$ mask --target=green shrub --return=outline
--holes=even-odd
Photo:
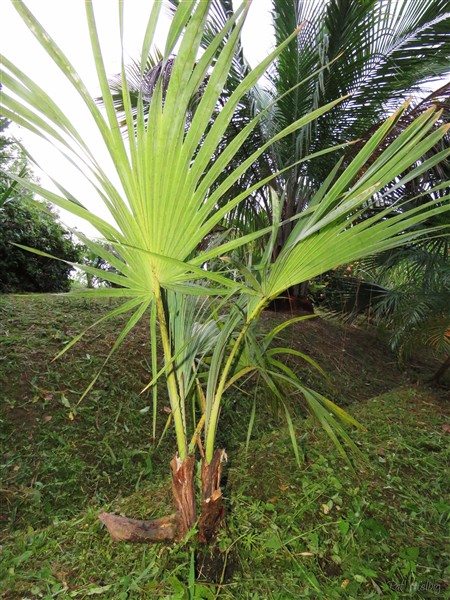
[[[73,268],[66,263],[28,252],[14,245],[19,244],[32,247],[38,250],[49,253],[58,258],[69,261],[78,261],[79,252],[74,243],[70,234],[58,223],[56,214],[26,197],[15,196],[3,205],[0,211],[0,292],[5,293],[36,292],[67,292],[70,288],[70,274]]]

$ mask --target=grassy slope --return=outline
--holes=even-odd
[[[223,440],[230,454],[225,491],[229,504],[228,527],[220,536],[224,576],[222,586],[194,582],[192,545],[182,544],[171,547],[113,545],[95,516],[105,507],[143,518],[170,510],[170,492],[167,475],[167,455],[173,446],[169,435],[155,452],[151,437],[151,397],[139,394],[148,377],[148,348],[145,323],[138,328],[106,367],[92,393],[77,407],[80,395],[111,346],[123,319],[97,327],[62,360],[51,364],[50,359],[83,326],[104,314],[106,303],[58,298],[17,298],[1,303],[1,426],[0,441],[2,445],[0,524],[3,530],[0,569],[0,598],[100,597],[105,598],[282,598],[378,598],[381,591],[388,597],[444,598],[448,548],[444,534],[449,515],[445,477],[448,456],[444,394],[416,384],[416,371],[400,371],[393,356],[370,333],[315,319],[292,327],[283,342],[310,354],[330,373],[331,388],[301,363],[294,366],[303,372],[304,379],[342,403],[353,403],[350,412],[369,427],[369,433],[353,435],[369,462],[355,477],[337,457],[325,435],[309,420],[298,419],[299,438],[308,432],[303,444],[306,461],[301,470],[295,467],[288,435],[283,426],[262,408],[247,455],[244,448],[249,401],[242,395],[231,397],[223,415]],[[266,313],[264,327],[281,317]],[[423,360],[415,364],[417,370],[435,367]],[[158,411],[164,420],[163,401]]]

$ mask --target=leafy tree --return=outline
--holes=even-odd
[[[220,237],[207,249],[202,243],[233,209],[276,176],[260,181],[229,199],[228,192],[269,146],[254,147],[248,159],[228,169],[263,116],[258,114],[225,148],[221,145],[237,107],[276,57],[297,37],[295,32],[243,80],[229,96],[219,113],[216,109],[229,73],[249,3],[243,3],[203,53],[199,53],[211,2],[183,1],[174,15],[164,51],[162,69],[171,60],[171,73],[166,90],[158,77],[145,115],[143,92],[138,89],[137,112],[133,112],[122,61],[124,117],[118,117],[101,56],[92,3],[86,0],[86,13],[105,112],[101,111],[71,64],[21,1],[15,0],[15,8],[87,106],[115,166],[121,186],[109,179],[75,126],[45,92],[4,56],[2,78],[8,90],[1,96],[3,113],[51,140],[58,139],[69,151],[90,166],[93,180],[116,225],[112,225],[85,208],[80,200],[63,192],[57,195],[34,183],[28,187],[93,224],[118,253],[85,239],[86,245],[118,270],[116,274],[85,266],[79,266],[122,287],[84,291],[85,297],[108,296],[123,299],[121,306],[102,319],[130,311],[130,317],[110,353],[116,349],[135,324],[150,310],[153,374],[148,386],[154,390],[154,416],[157,412],[156,384],[160,375],[165,374],[177,449],[171,463],[176,514],[147,524],[104,513],[101,517],[116,539],[141,540],[183,539],[197,521],[194,469],[198,446],[201,460],[201,504],[198,526],[200,540],[211,540],[223,515],[220,478],[225,452],[216,442],[222,403],[230,388],[251,373],[262,379],[284,408],[298,460],[299,456],[291,416],[280,386],[285,385],[299,394],[330,435],[339,451],[345,455],[344,446],[355,449],[343,425],[358,423],[321,394],[307,388],[278,357],[295,350],[269,347],[283,324],[259,340],[256,327],[263,308],[286,289],[341,264],[390,249],[425,234],[424,219],[449,211],[448,197],[434,198],[414,209],[396,212],[389,206],[363,221],[358,214],[389,182],[402,180],[401,172],[411,166],[413,175],[421,168],[412,166],[446,134],[446,127],[436,127],[440,116],[433,108],[424,112],[381,152],[377,151],[405,112],[402,107],[381,125],[340,175],[335,168],[309,202],[309,207],[295,223],[275,261],[272,256],[281,224],[279,202],[274,194],[272,225],[228,242]],[[257,264],[241,265],[230,261],[232,251],[268,234],[267,245]],[[296,132],[340,104],[339,98],[281,129],[272,143]],[[142,50],[141,65],[146,62],[162,3],[155,2],[152,9]],[[157,339],[161,340],[165,364],[158,374]],[[219,272],[208,269],[210,261],[219,259],[223,266]],[[201,98],[193,114],[191,100],[201,90]],[[430,169],[443,158],[438,154],[428,162]],[[36,101],[30,109],[21,102],[31,97]],[[128,135],[123,136],[120,125],[123,121]],[[172,57],[173,48],[179,43],[177,55]],[[79,336],[60,353],[67,351]],[[336,148],[326,149],[331,156]]]
[[[34,200],[32,192],[26,188],[19,189],[17,182],[2,174],[0,178],[0,292],[5,293],[34,292],[67,292],[70,288],[70,274],[73,268],[65,262],[55,261],[47,256],[33,255],[18,246],[31,246],[36,249],[59,258],[63,261],[78,261],[79,254],[70,234],[59,224],[56,214],[46,205]],[[24,181],[32,181],[27,173],[26,160],[16,149],[8,137],[3,134],[0,138],[0,167],[16,173]],[[9,124],[4,118],[0,123],[0,127],[3,132]]]
[[[70,288],[70,274],[73,266],[42,255],[32,255],[24,249],[13,245],[29,246],[41,251],[59,258],[63,261],[77,262],[79,254],[70,234],[59,224],[55,213],[43,206],[39,206],[37,201],[27,198],[14,196],[0,210],[0,291],[4,293],[39,292],[67,292]]]
[[[21,178],[26,175],[26,168],[23,157],[19,160],[17,151],[11,139],[4,133],[11,122],[5,118],[0,117],[0,198],[0,208],[5,204],[12,195],[17,186],[17,182],[10,180],[5,174],[5,170],[13,170],[20,173]]]
[[[11,152],[10,147],[12,144],[12,142],[4,133],[11,122],[7,119],[0,116],[0,160],[3,165],[7,161],[11,161]]]
[[[99,255],[93,250],[84,245],[79,246],[80,258],[80,262],[85,265],[94,268],[97,273],[101,271],[116,273],[119,271],[109,264],[107,260]],[[86,271],[83,275],[85,276],[85,283],[89,289],[105,285],[113,287],[118,287],[117,285],[109,281],[98,275]],[[98,240],[97,244],[104,247],[109,252],[114,254],[119,260],[120,258],[112,245],[107,242],[102,240]],[[87,239],[83,235],[78,233],[80,239]]]

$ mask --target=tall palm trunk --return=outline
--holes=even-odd
[[[299,197],[299,192],[298,185],[288,182],[287,189],[283,206],[282,218],[285,222],[303,211],[309,202],[304,195]],[[309,289],[309,280],[290,287],[286,293],[288,297],[285,303],[289,309],[295,310],[307,300]],[[277,259],[288,238],[295,226],[296,221],[291,221],[284,224],[284,226],[280,227],[277,235],[277,239],[272,256],[273,262]],[[279,196],[282,196],[282,186],[279,192]],[[310,303],[312,310],[312,304]]]

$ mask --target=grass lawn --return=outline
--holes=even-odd
[[[152,397],[139,392],[149,380],[150,362],[146,322],[139,325],[105,367],[91,393],[79,404],[82,393],[103,361],[124,321],[121,317],[92,330],[58,362],[50,361],[66,342],[110,308],[109,301],[89,301],[59,297],[3,298],[0,305],[1,414],[0,597],[7,599],[66,598],[144,599],[149,598],[193,599],[198,598],[276,599],[315,598],[448,598],[450,510],[448,472],[450,418],[448,414],[449,375],[439,389],[419,383],[437,367],[431,359],[420,357],[400,370],[393,354],[366,328],[346,327],[319,317],[284,331],[283,343],[309,354],[329,373],[329,384],[303,363],[291,364],[309,384],[339,403],[369,429],[352,434],[366,460],[352,472],[317,425],[303,414],[299,398],[291,398],[304,457],[301,469],[296,466],[287,428],[261,397],[250,443],[246,451],[247,424],[253,401],[244,391],[232,393],[224,406],[220,442],[230,458],[224,470],[224,491],[228,510],[226,527],[219,535],[220,576],[211,584],[207,557],[202,558],[191,539],[179,544],[147,546],[113,543],[96,516],[102,510],[117,511],[131,517],[147,518],[171,512],[169,461],[175,444],[170,431],[156,449],[152,434]],[[165,425],[164,392],[162,388],[157,439]],[[263,327],[285,317],[266,312]]]

